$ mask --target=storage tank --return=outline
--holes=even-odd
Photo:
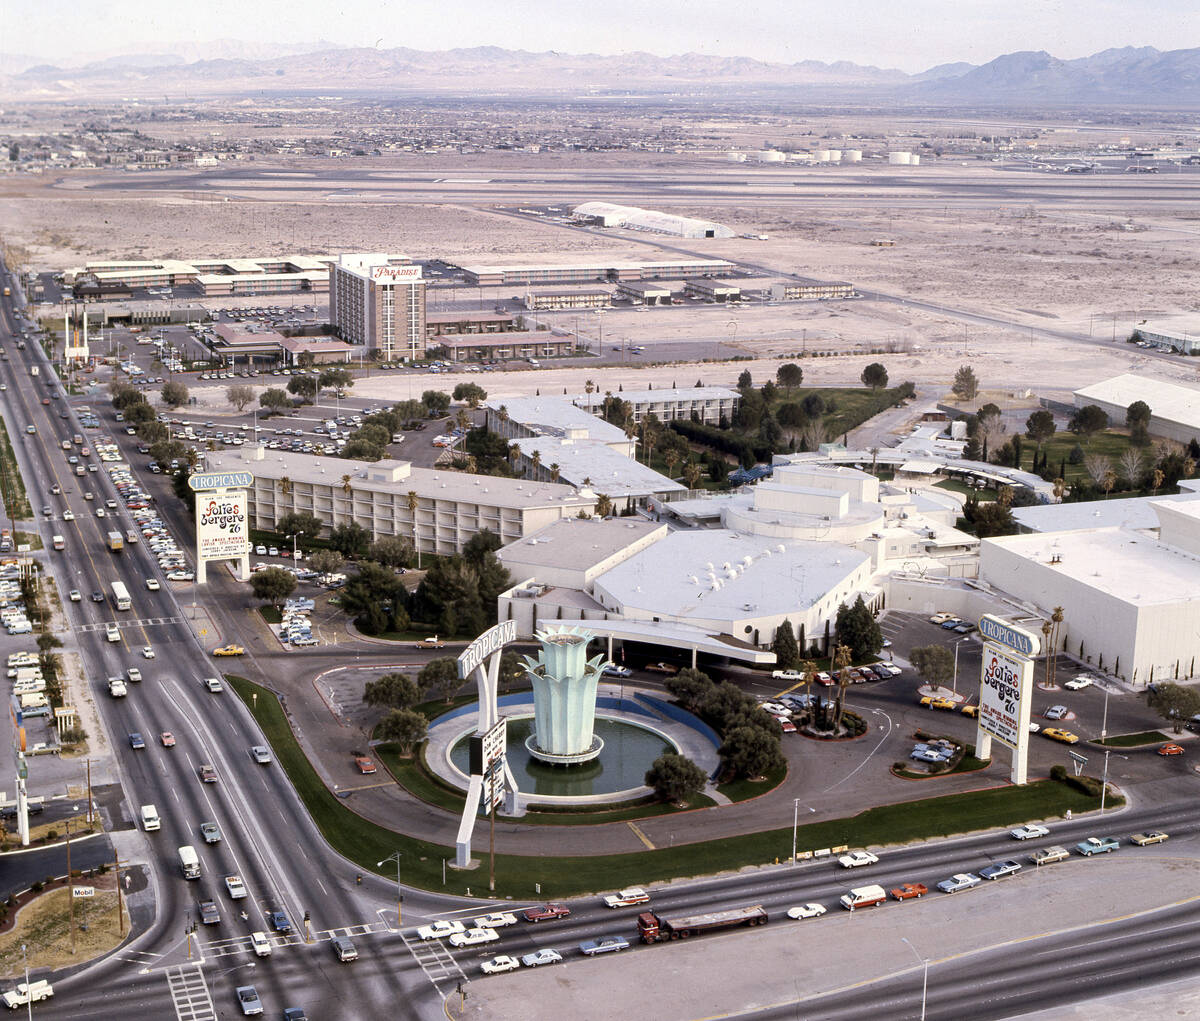
[[[763,150],[757,154],[760,162],[784,162],[786,157],[784,153],[776,150]]]
[[[747,156],[741,152],[731,151],[726,154],[726,161],[738,163],[746,162]]]
[[[909,164],[914,166],[920,164],[921,155],[915,154],[910,155]]]
[[[823,163],[830,162],[831,156],[831,151],[827,149],[819,149],[813,151],[813,158],[816,162]]]
[[[905,151],[896,151],[888,153],[888,161],[890,165],[910,165],[912,158],[912,153]]]
[[[842,154],[841,150],[836,150],[830,149],[828,152],[828,158],[829,162],[841,162]]]
[[[853,163],[862,162],[862,150],[850,149],[852,150],[845,150],[842,155],[843,161]]]

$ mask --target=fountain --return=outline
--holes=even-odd
[[[524,656],[524,667],[532,683],[534,706],[534,731],[524,742],[530,754],[541,762],[569,766],[589,762],[600,755],[605,742],[594,734],[597,687],[606,659],[602,656],[587,658],[587,646],[594,636],[582,628],[562,626],[553,630],[539,631],[535,635],[542,647],[537,657]]]

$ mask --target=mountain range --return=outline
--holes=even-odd
[[[1112,105],[1200,106],[1200,48],[1161,51],[1151,47],[1112,48],[1083,58],[1062,60],[1040,50],[1005,54],[985,64],[947,63],[916,74],[847,62],[771,63],[750,58],[687,54],[664,57],[642,52],[609,55],[519,51],[487,46],[440,51],[339,47],[325,42],[307,47],[224,41],[207,46],[166,47],[158,54],[110,55],[77,66],[61,67],[14,55],[0,55],[0,94],[8,99],[75,100],[120,97],[172,98],[322,90],[425,95],[638,95],[771,93],[797,101],[859,100],[948,105]]]

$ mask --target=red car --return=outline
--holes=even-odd
[[[364,756],[355,756],[355,764],[361,774],[373,774],[377,771],[377,767],[371,758]]]
[[[890,893],[891,897],[898,901],[919,898],[928,892],[927,888],[924,884],[914,883],[905,883],[898,887],[891,890]]]
[[[544,905],[527,909],[524,913],[525,920],[532,922],[538,922],[548,920],[553,920],[566,917],[570,914],[570,910],[563,904],[557,903],[549,903]]]
[[[1185,749],[1177,743],[1167,743],[1159,747],[1158,754],[1162,756],[1171,756],[1184,754]]]

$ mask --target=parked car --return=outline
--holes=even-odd
[[[546,964],[556,963],[562,961],[562,957],[556,950],[548,948],[542,948],[532,953],[522,956],[521,963],[527,967],[534,967]]]
[[[823,905],[816,903],[805,903],[788,909],[787,916],[792,919],[801,920],[820,916],[826,913],[827,909]]]
[[[972,873],[959,873],[948,879],[938,883],[938,889],[946,893],[954,893],[969,889],[979,885],[982,881],[979,876]]]
[[[610,663],[602,669],[602,674],[606,676],[612,676],[620,678],[627,678],[632,676],[632,671],[630,668]]]
[[[629,948],[630,942],[622,936],[612,935],[584,941],[579,944],[580,951],[587,956],[593,956],[604,953],[615,952]]]
[[[499,955],[482,963],[481,968],[482,973],[490,975],[502,973],[518,969],[520,966],[520,961],[512,956],[506,955]]]
[[[1066,848],[1056,845],[1046,848],[1040,849],[1031,855],[1030,859],[1033,864],[1039,866],[1058,862],[1069,859],[1069,853]]]
[[[916,883],[905,883],[900,886],[891,890],[890,894],[893,899],[900,901],[910,899],[918,899],[928,892],[928,888],[924,884]]]
[[[1071,714],[1067,706],[1060,705],[1054,705],[1045,710],[1043,714],[1044,718],[1050,720],[1061,721]]]
[[[1142,832],[1135,834],[1130,837],[1131,842],[1138,846],[1145,846],[1160,843],[1168,839],[1169,835],[1165,832],[1156,830]]]
[[[1022,867],[1020,863],[1014,860],[1005,860],[985,867],[980,870],[979,875],[984,880],[994,880],[1014,875],[1021,871]]]
[[[1078,675],[1066,682],[1063,686],[1069,690],[1080,690],[1090,686],[1094,683],[1094,679],[1087,675]]]
[[[659,673],[667,675],[673,675],[679,672],[679,668],[672,664],[662,661],[649,664],[644,668],[649,672]]]
[[[1075,849],[1083,856],[1089,856],[1099,853],[1110,853],[1120,847],[1119,841],[1116,837],[1106,836],[1104,837],[1089,837],[1075,845]]]

